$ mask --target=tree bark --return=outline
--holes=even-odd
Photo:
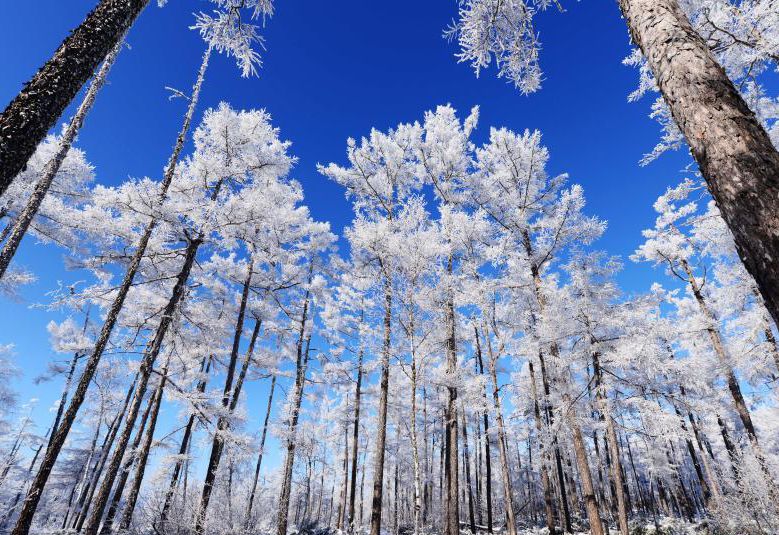
[[[386,437],[387,409],[388,401],[390,354],[391,350],[392,287],[389,274],[385,274],[384,285],[384,335],[381,364],[380,392],[378,414],[376,445],[374,457],[373,494],[372,499],[370,535],[381,535],[382,507],[384,468]]]
[[[38,145],[98,67],[117,45],[150,0],[102,0],[87,16],[83,22],[66,38],[51,58],[46,62],[0,115],[0,196],[4,193],[14,179],[24,168]]]
[[[476,533],[476,524],[474,506],[473,488],[471,480],[470,457],[468,443],[467,427],[464,407],[462,407],[461,413],[463,441],[463,452],[466,482],[466,487],[468,496],[469,518],[471,533],[475,535]]]
[[[779,155],[766,132],[701,37],[696,32],[676,0],[618,0],[632,37],[643,53],[675,121],[684,135],[723,216],[734,236],[739,255],[756,282],[774,321],[779,323],[779,271],[775,268],[779,254]]]
[[[146,249],[157,222],[155,218],[148,223],[118,290],[89,359],[86,364],[67,410],[65,411],[61,426],[54,432],[54,438],[47,449],[35,478],[27,494],[18,519],[11,535],[27,535],[45,485],[84,400],[101,358],[109,340]],[[175,171],[197,104],[212,48],[208,48],[203,58],[183,124],[167,166],[161,186],[159,202],[163,200],[172,181]],[[104,0],[104,2],[113,3],[120,0]]]
[[[445,442],[446,456],[445,473],[446,493],[445,510],[444,535],[459,535],[459,485],[458,446],[459,440],[457,408],[458,389],[451,384],[455,379],[457,368],[456,327],[456,319],[453,295],[449,295],[446,304],[446,319],[448,334],[446,341],[446,372],[449,383],[447,387],[447,400],[445,416]],[[448,261],[447,271],[450,278],[452,277],[453,261],[450,254]]]

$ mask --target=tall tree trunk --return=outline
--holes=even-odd
[[[568,424],[573,434],[574,450],[582,488],[588,518],[592,535],[604,535],[604,531],[602,521],[600,517],[597,501],[592,480],[586,448],[581,430],[576,418],[574,406],[569,394],[564,391],[562,397],[567,408]],[[612,465],[617,466],[616,459],[613,459]]]
[[[488,406],[486,388],[483,394],[485,409],[483,413],[484,435],[484,448],[485,466],[486,470],[485,475],[485,485],[487,512],[487,527],[489,535],[493,533],[492,484],[491,454],[490,447],[489,424],[488,410],[485,408]],[[484,372],[483,357],[481,347],[479,331],[474,322],[474,330],[476,353],[479,369],[479,374],[483,376]],[[550,534],[554,535],[553,524],[550,528]]]
[[[392,292],[392,285],[389,273],[384,275],[384,336],[381,360],[381,372],[376,444],[374,458],[373,492],[371,510],[371,520],[370,535],[381,535],[382,507],[383,488],[387,414],[391,344]]]
[[[113,522],[121,499],[133,465],[136,461],[139,448],[148,422],[149,416],[155,403],[156,393],[150,397],[142,416],[132,444],[131,444],[129,453],[124,460],[119,478],[114,490],[113,495],[100,532],[102,535],[106,535],[110,533],[113,527]]]
[[[140,240],[104,322],[92,352],[86,364],[67,410],[65,411],[60,427],[54,432],[54,438],[47,449],[35,478],[27,494],[18,519],[11,535],[27,535],[44,488],[56,460],[75,420],[111,335],[146,249],[157,222],[154,218],[148,224]],[[189,105],[161,184],[159,203],[163,200],[172,181],[175,171],[197,104],[211,53],[210,46],[203,57],[197,79],[193,87]],[[115,4],[120,0],[102,0],[107,4]],[[132,2],[138,4],[139,0]]]
[[[348,489],[349,447],[349,426],[348,421],[345,421],[344,430],[344,446],[343,479],[343,483],[339,499],[339,505],[336,526],[336,530],[343,530],[346,511],[346,503],[348,496]],[[347,394],[346,402],[348,407],[348,396]]]
[[[292,473],[294,466],[296,443],[296,433],[300,409],[302,403],[303,391],[309,356],[310,336],[306,340],[306,348],[298,369],[293,397],[293,410],[289,425],[289,435],[287,439],[285,460],[283,467],[283,473],[282,487],[280,495],[277,531],[278,535],[286,535],[290,497],[291,497]]]
[[[264,453],[264,450],[272,404],[276,381],[276,375],[273,375],[269,394],[267,407],[263,425],[257,462],[255,468],[255,472],[244,524],[245,530],[248,530],[251,524],[251,513],[256,495],[256,491],[260,472]]]
[[[355,513],[356,483],[357,478],[358,460],[359,436],[360,415],[361,401],[361,387],[363,372],[363,363],[364,351],[362,345],[358,354],[357,377],[355,387],[355,399],[353,423],[352,452],[352,458],[351,475],[348,520],[348,529],[349,533],[354,533],[356,524]]]
[[[38,145],[98,67],[118,44],[150,0],[103,0],[87,16],[83,22],[66,38],[51,58],[46,62],[0,115],[0,196],[4,193],[13,180],[24,168]]]
[[[693,28],[677,0],[618,0],[633,40],[641,49],[675,121],[684,135],[723,216],[734,236],[738,252],[748,271],[755,278],[766,305],[775,322],[779,323],[779,271],[774,267],[779,250],[779,154],[766,133],[702,38]]]
[[[14,221],[12,229],[0,252],[0,279],[2,279],[24,236],[29,228],[72,145],[86,117],[93,105],[97,94],[104,84],[111,68],[123,45],[123,39],[120,39],[106,57],[101,67],[95,76],[76,113],[66,128],[60,140],[56,153],[46,164],[25,207]],[[0,135],[0,147],[3,139]]]
[[[411,413],[410,417],[411,423],[410,431],[413,461],[414,479],[414,514],[413,518],[414,528],[414,535],[419,535],[420,530],[421,498],[421,473],[419,455],[417,424],[417,360],[415,339],[414,332],[415,327],[412,310],[412,316],[409,322],[409,329],[411,341]]]
[[[128,407],[137,384],[138,376],[137,372],[128,390],[121,408],[116,414],[110,425],[101,448],[99,459],[85,486],[81,491],[77,502],[77,506],[71,527],[80,532],[87,517],[89,507],[111,451],[115,439],[120,428],[123,417]]]
[[[162,313],[161,318],[153,339],[140,364],[138,383],[122,433],[102,484],[98,493],[88,522],[85,529],[86,535],[97,535],[105,506],[132,432],[139,409],[146,391],[154,363],[160,351],[169,327],[172,322],[179,303],[185,293],[187,281],[199,247],[202,243],[201,239],[197,238],[188,243],[185,253],[185,261],[180,271],[168,302]]]
[[[178,456],[174,465],[170,481],[165,496],[157,528],[154,530],[164,533],[167,520],[181,473],[184,462],[184,458],[187,454],[194,428],[196,413],[192,412],[189,417],[178,452]],[[197,383],[196,390],[197,394],[204,394],[213,357],[212,355],[202,359],[200,370],[202,377]]]
[[[485,326],[483,329],[485,333],[485,339],[488,351],[488,363],[492,386],[492,394],[495,411],[495,419],[497,424],[498,438],[498,446],[504,495],[504,499],[506,512],[506,531],[508,535],[516,535],[516,524],[513,503],[513,493],[511,482],[506,434],[504,424],[502,412],[502,405],[499,393],[500,392],[497,375],[497,363],[498,355],[494,354],[492,347],[491,339]]]
[[[459,535],[459,483],[458,448],[459,439],[457,408],[458,389],[451,384],[457,371],[456,324],[456,317],[453,297],[450,293],[447,300],[446,309],[447,338],[446,343],[446,371],[449,384],[447,388],[447,400],[445,416],[445,443],[446,453],[445,478],[447,488],[444,515],[445,513],[444,535]],[[453,268],[453,260],[450,254],[446,271],[451,279]]]
[[[310,342],[310,334],[306,339],[306,327],[310,294],[307,289],[304,299],[297,344],[296,367],[296,377],[292,400],[292,411],[288,424],[288,434],[286,440],[286,453],[282,471],[283,476],[278,509],[277,535],[287,535],[288,518],[296,444],[296,434],[306,377],[309,356]],[[309,283],[311,278],[312,263],[309,272]]]
[[[200,502],[196,515],[194,531],[197,535],[203,535],[205,528],[205,522],[211,495],[224,448],[224,435],[229,427],[229,417],[237,404],[245,375],[249,364],[261,323],[259,319],[256,320],[249,349],[234,389],[233,384],[243,330],[253,269],[253,260],[249,262],[246,276],[243,285],[234,335],[222,398],[222,408],[227,410],[227,414],[219,416],[214,434]]]
[[[150,418],[140,450],[136,455],[137,459],[135,472],[132,486],[126,502],[121,521],[119,527],[120,531],[128,530],[130,526],[144,476],[155,432],[164,391],[168,377],[168,370],[170,358],[169,356],[160,374],[161,374],[159,384],[154,395],[154,404]]]
[[[615,424],[610,409],[600,363],[600,355],[596,350],[592,355],[594,374],[596,385],[596,397],[598,401],[600,411],[606,423],[606,436],[610,459],[611,477],[614,483],[613,491],[616,496],[618,523],[621,535],[629,535],[628,516],[624,486],[621,457],[615,429]]]
[[[461,413],[463,441],[463,452],[466,481],[466,485],[468,498],[469,518],[471,533],[475,535],[476,533],[476,524],[474,506],[473,488],[471,481],[470,458],[468,443],[467,427],[464,407],[462,407]]]

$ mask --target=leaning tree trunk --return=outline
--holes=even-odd
[[[199,247],[202,242],[200,238],[190,241],[186,249],[184,263],[180,271],[168,302],[162,313],[160,321],[152,341],[140,364],[138,383],[125,425],[103,481],[94,503],[90,517],[85,529],[86,535],[97,535],[105,506],[132,432],[139,409],[146,391],[154,363],[161,349],[165,336],[186,289],[186,284]]]
[[[349,533],[354,533],[356,522],[355,514],[356,486],[358,463],[359,433],[360,418],[361,398],[361,387],[363,371],[363,363],[364,351],[361,345],[358,357],[357,376],[355,388],[355,402],[353,422],[352,455],[350,490],[348,521],[348,529]]]
[[[86,364],[67,410],[65,411],[61,425],[54,433],[54,438],[47,449],[35,478],[27,494],[18,519],[11,535],[28,535],[33,518],[48,478],[86,396],[87,391],[109,340],[135,276],[157,223],[157,219],[152,219],[148,224],[140,240],[112,304],[92,352]],[[172,181],[175,171],[197,104],[211,53],[210,46],[204,55],[179,135],[166,168],[159,195],[159,203],[163,200]]]
[[[100,64],[118,44],[150,0],[103,0],[63,42],[54,54],[41,68],[0,115],[0,195],[4,193],[18,173],[23,170],[36,148]]]
[[[222,404],[223,409],[229,409],[228,415],[231,414],[237,402],[244,376],[252,354],[260,326],[260,321],[256,320],[255,326],[249,350],[246,357],[241,374],[235,386],[235,392],[233,392],[233,383],[239,352],[249,294],[253,272],[253,262],[249,262],[246,277],[242,286],[242,291],[238,314],[226,377],[223,391]],[[200,503],[196,514],[195,533],[201,535],[205,529],[205,521],[211,495],[224,448],[224,435],[229,427],[229,420],[227,416],[220,416],[215,430]]]
[[[140,451],[137,455],[136,468],[132,486],[128,495],[119,528],[120,531],[126,531],[129,529],[145,473],[156,427],[164,391],[168,378],[168,370],[170,358],[169,356],[161,373],[161,377],[157,388],[154,394],[154,403],[143,441]]]
[[[93,105],[98,92],[103,87],[108,74],[120,51],[124,41],[120,39],[109,53],[92,82],[76,113],[62,135],[55,155],[46,163],[30,197],[25,207],[15,220],[11,231],[0,252],[0,279],[3,277],[23,238],[31,224],[60,169],[86,117]]]
[[[246,513],[244,524],[245,531],[248,531],[251,523],[251,513],[256,495],[256,491],[260,472],[264,453],[264,449],[271,410],[276,381],[276,375],[273,375],[269,394],[268,401],[259,448],[259,452],[255,470],[253,482]]]
[[[677,0],[618,0],[634,42],[640,47],[676,123],[684,135],[723,216],[734,236],[739,254],[747,269],[755,279],[774,321],[779,323],[779,272],[776,268],[776,260],[779,256],[779,155],[766,132],[715,58],[703,39],[694,29]]]
[[[384,309],[384,336],[381,363],[380,393],[379,400],[376,443],[374,457],[373,494],[372,498],[371,513],[370,535],[381,535],[382,507],[386,432],[391,344],[392,292],[392,286],[389,274],[385,274],[384,287],[385,300]]]
[[[194,412],[190,414],[182,439],[167,491],[158,523],[158,527],[155,531],[165,532],[165,525],[172,505],[175,492],[181,473],[182,468],[189,446],[194,428],[196,414]],[[196,390],[198,394],[204,394],[207,383],[207,380],[213,356],[210,356],[202,360],[200,372],[204,375],[197,384]]]

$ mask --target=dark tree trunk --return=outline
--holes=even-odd
[[[461,417],[462,423],[463,445],[463,452],[466,482],[466,486],[468,498],[469,514],[469,518],[471,533],[476,534],[476,526],[474,506],[473,487],[472,488],[471,478],[470,459],[468,443],[467,425],[464,408],[463,408]]]
[[[734,236],[739,254],[747,269],[755,279],[765,303],[775,322],[779,323],[779,271],[775,268],[779,254],[779,154],[766,133],[704,41],[696,32],[676,0],[618,0],[634,42],[641,48],[674,119],[684,135],[723,216]]]
[[[140,364],[138,383],[125,425],[103,481],[95,500],[89,520],[85,529],[86,535],[97,535],[105,506],[128,443],[144,396],[146,392],[153,366],[160,351],[169,327],[172,322],[179,303],[185,293],[187,281],[196,256],[197,251],[202,242],[199,238],[189,242],[185,252],[185,261],[180,271],[168,302],[162,313],[160,321],[152,341]]]
[[[390,277],[385,274],[384,289],[385,302],[384,307],[384,336],[381,360],[381,371],[376,446],[374,457],[373,494],[372,498],[370,535],[381,535],[382,507],[386,432],[391,342],[392,294],[392,287]]]
[[[445,517],[444,528],[444,535],[459,535],[459,491],[458,440],[459,435],[458,428],[457,401],[458,393],[456,387],[449,385],[447,389],[447,401],[445,417],[445,445],[447,455],[445,469],[445,480],[447,489],[444,513]],[[456,330],[456,317],[453,296],[449,295],[446,305],[447,338],[446,343],[446,372],[449,380],[453,381],[457,365]],[[453,270],[453,260],[449,255],[447,270],[451,278]]]
[[[357,377],[355,387],[355,401],[353,423],[351,476],[348,517],[348,529],[350,533],[354,532],[356,526],[355,511],[356,486],[358,463],[359,433],[361,396],[361,387],[363,371],[363,359],[364,353],[361,348],[358,355]]]
[[[165,526],[173,501],[174,494],[180,477],[183,464],[183,459],[188,450],[194,428],[196,415],[194,411],[189,417],[178,452],[178,457],[174,465],[170,482],[165,497],[157,528],[156,531],[165,532]],[[196,389],[198,394],[204,394],[207,382],[213,356],[209,356],[208,358],[204,358],[201,364],[201,373],[205,374],[198,382]]]
[[[151,220],[147,226],[123,278],[91,354],[86,364],[69,405],[63,416],[62,423],[58,429],[52,431],[54,437],[46,451],[34,480],[27,494],[18,519],[11,535],[28,535],[35,512],[49,476],[85,398],[89,386],[93,378],[123,306],[156,224],[156,220]],[[179,135],[166,168],[160,191],[160,201],[164,198],[173,179],[176,167],[188,133],[202,86],[211,52],[210,47],[204,55]],[[120,0],[103,0],[111,4]]]
[[[557,531],[555,521],[551,483],[547,466],[552,463],[549,454],[542,442],[540,450],[545,451],[544,457],[539,460],[540,465],[542,488],[544,500],[546,524],[550,535],[556,535]],[[531,359],[528,364],[529,366],[530,380],[534,406],[534,417],[536,430],[539,442],[541,442],[544,433],[543,420],[538,399],[537,385],[535,375],[534,366]]]
[[[483,415],[483,419],[485,438],[484,454],[485,460],[485,487],[487,510],[487,525],[488,533],[493,534],[493,519],[492,496],[492,477],[489,426],[488,412],[485,408]],[[484,371],[483,358],[480,341],[480,337],[477,326],[474,324],[476,352],[480,375],[484,376]],[[487,406],[487,396],[486,389],[483,393],[484,397],[485,407]],[[554,530],[549,532],[554,535]]]
[[[263,425],[257,462],[255,468],[254,477],[245,519],[245,529],[248,530],[251,523],[251,513],[256,495],[256,491],[264,453],[264,448],[266,439],[269,420],[270,417],[276,381],[276,376],[273,375],[269,394],[267,407]]]
[[[66,38],[51,58],[46,62],[0,115],[0,195],[4,193],[17,174],[23,170],[37,147],[100,64],[117,44],[150,0],[103,0],[87,16],[85,20]]]

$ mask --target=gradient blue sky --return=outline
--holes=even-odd
[[[547,12],[538,17],[545,80],[541,92],[526,98],[488,69],[478,80],[468,66],[455,61],[456,46],[440,36],[456,14],[456,0],[334,1],[276,0],[276,13],[263,30],[267,47],[259,77],[243,80],[233,62],[221,56],[214,59],[207,76],[200,111],[223,100],[238,108],[266,108],[300,160],[293,175],[302,182],[311,211],[317,219],[330,221],[338,234],[353,216],[340,188],[316,173],[316,163],[344,162],[346,137],[366,135],[371,127],[385,129],[403,121],[420,120],[424,111],[449,102],[464,114],[476,103],[482,107],[476,141],[485,140],[490,126],[506,126],[515,130],[540,129],[551,151],[551,172],[569,172],[572,181],[582,184],[588,197],[588,212],[609,221],[608,233],[596,246],[626,258],[641,241],[640,230],[653,225],[652,201],[670,184],[678,180],[690,158],[684,153],[669,154],[644,169],[636,162],[657,143],[660,128],[648,117],[650,101],[628,104],[626,97],[636,84],[637,72],[620,64],[629,51],[627,31],[614,1],[590,0],[566,3],[567,13]],[[205,0],[171,0],[164,9],[151,4],[140,17],[90,116],[77,143],[96,168],[98,182],[115,185],[128,177],[159,176],[177,132],[185,104],[181,99],[170,101],[164,87],[190,88],[203,48],[199,36],[189,29],[193,12],[211,9]],[[40,280],[24,290],[24,302],[0,301],[0,343],[15,343],[17,361],[24,374],[18,384],[21,401],[34,397],[42,399],[35,414],[42,432],[48,424],[47,410],[62,386],[57,383],[34,387],[31,382],[51,358],[45,326],[52,316],[30,306],[43,301],[58,280],[69,282],[76,276],[61,269],[61,252],[26,241],[15,261],[35,271]],[[53,51],[68,32],[80,22],[97,0],[37,0],[0,3],[0,100],[4,106]],[[619,280],[628,292],[644,291],[662,274],[648,266],[627,264]],[[262,386],[257,386],[253,422],[259,418]]]

